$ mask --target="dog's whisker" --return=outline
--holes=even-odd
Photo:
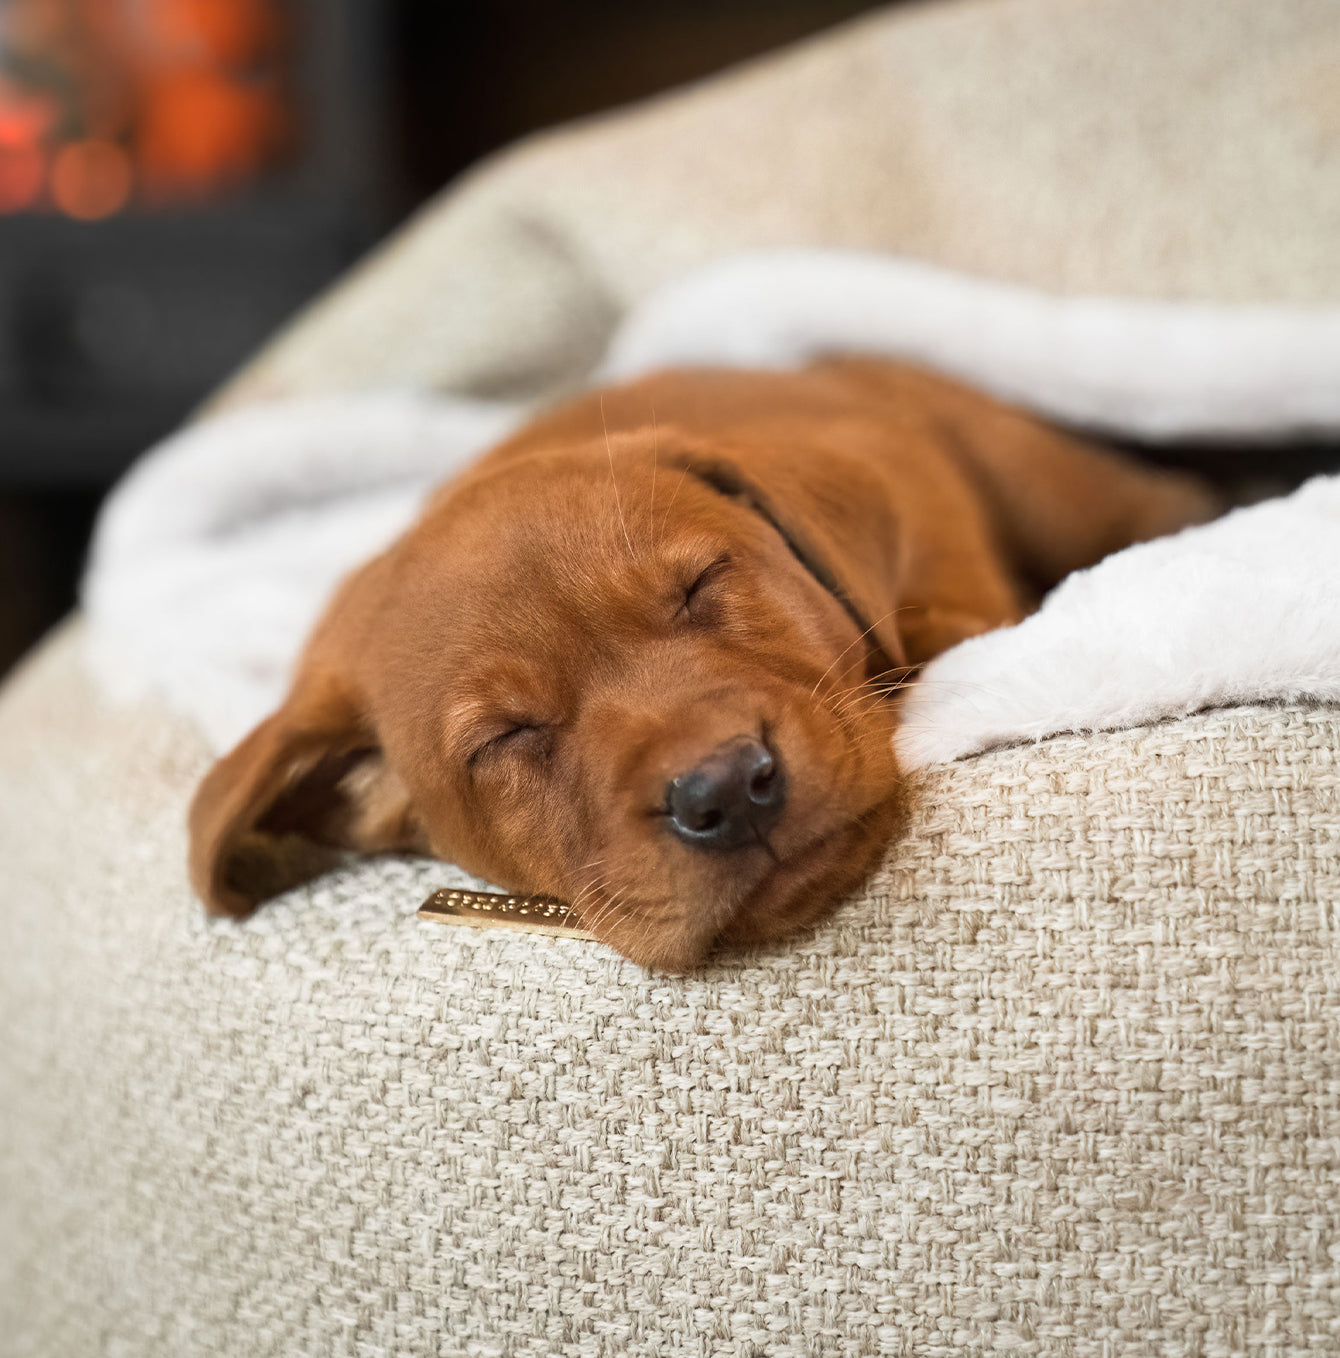
[[[888,695],[881,692],[863,692],[858,690],[849,693],[840,701],[830,705],[829,709],[840,722],[858,721],[874,712],[883,709],[887,711]]]
[[[865,679],[845,689],[839,690],[829,695],[829,700],[835,708],[843,708],[852,703],[864,701],[869,698],[883,698],[898,690],[901,684],[889,686],[878,684],[874,679]]]
[[[579,911],[600,891],[608,885],[608,877],[598,877],[592,879],[577,893],[572,902],[572,907]]]
[[[603,941],[611,941],[601,936],[631,924],[639,926],[633,935],[611,944],[624,954],[653,938],[657,929],[664,928],[666,921],[662,912],[641,912],[633,896],[636,885],[631,868],[637,866],[622,855],[614,857],[607,855],[592,863],[606,869],[590,881],[581,894],[583,904],[578,919],[585,930]],[[594,899],[603,891],[609,891],[609,884],[616,876],[626,876],[625,884],[611,892],[602,899]]]
[[[591,933],[595,934],[613,914],[617,908],[625,889],[621,888],[603,899],[595,901],[595,907],[589,917],[582,920],[583,926]],[[607,891],[613,873],[609,872],[593,880],[585,891],[588,896],[593,897],[602,891]],[[587,905],[584,899],[583,906]]]
[[[876,693],[887,696],[909,687],[918,682],[918,676],[910,667],[895,679],[886,679],[885,675],[868,676],[843,690],[837,690],[832,696],[839,701],[852,694],[869,693]]]
[[[588,928],[590,932],[599,937],[599,931],[608,924],[616,920],[619,912],[625,904],[627,899],[627,888],[622,888],[607,900],[595,919]]]
[[[941,687],[949,689],[956,688],[966,690],[972,690],[990,695],[994,695],[998,690],[990,685],[972,681],[940,678],[937,675],[917,680],[919,687]]]
[[[659,928],[663,930],[667,922],[663,917],[652,911],[643,915],[642,926],[634,936],[631,947],[627,948],[626,952],[633,952],[642,953],[645,945],[651,942]]]
[[[890,684],[880,684],[872,680],[867,680],[835,695],[834,701],[838,706],[850,701],[871,697],[885,699],[912,686],[913,680],[903,680]]]
[[[607,879],[598,876],[593,878],[577,892],[570,903],[572,911],[580,918],[583,916],[588,904],[606,884]]]
[[[866,712],[886,705],[898,690],[887,691],[879,689],[871,689],[858,693],[850,694],[835,706],[844,712]]]
[[[614,913],[615,903],[606,900],[593,916],[584,926],[587,932],[597,939],[601,939],[603,927],[607,920]]]
[[[909,606],[905,606],[891,610],[874,621],[845,647],[832,662],[816,682],[810,694],[811,700],[815,697],[820,687],[834,668],[852,648],[866,638],[877,627]],[[846,668],[850,669],[855,663],[860,663],[866,658],[862,656]],[[841,671],[844,676],[847,670]]]
[[[858,701],[863,698],[868,697],[880,700],[886,701],[908,685],[901,685],[893,687],[887,687],[873,688],[848,695],[849,699]]]
[[[588,933],[598,937],[600,928],[606,916],[609,912],[609,900],[595,902],[595,908],[587,915],[582,915],[580,921],[581,925]],[[590,902],[586,902],[587,907],[589,908]]]
[[[603,886],[603,882],[592,881],[582,888],[574,897],[571,903],[572,910],[580,914],[587,904]]]
[[[836,684],[844,680],[859,666],[867,663],[868,657],[863,653],[845,665],[832,682]],[[858,682],[863,684],[871,681],[871,676]]]
[[[867,710],[879,701],[878,696],[864,693],[848,694],[848,695],[832,705],[832,710],[839,713],[846,714]]]
[[[875,711],[880,709],[883,700],[876,699],[864,704],[849,704],[832,710],[839,720],[847,722],[856,722],[868,717]]]
[[[604,397],[602,392],[599,402],[605,446],[609,463],[612,485],[621,528],[631,557],[636,558],[623,510],[616,476],[604,406]]]
[[[815,698],[819,689],[839,662],[845,657],[852,647],[860,643],[876,624],[872,624],[868,629],[850,642],[833,660],[815,683],[809,695],[811,699]],[[859,660],[864,660],[866,656],[862,655]]]

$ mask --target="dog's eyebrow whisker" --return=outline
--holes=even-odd
[[[608,429],[605,414],[604,397],[602,392],[599,401],[605,445],[611,476],[612,485],[621,528],[630,552],[630,556],[636,559],[636,554],[629,536],[618,487]]]
[[[659,462],[659,433],[654,402],[651,407],[653,430],[653,471],[648,518],[653,553],[659,545],[656,530],[654,513],[657,478]]]
[[[670,513],[674,506],[689,470],[687,464],[682,470],[674,492],[661,521],[660,537],[662,541]]]

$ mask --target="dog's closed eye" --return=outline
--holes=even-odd
[[[682,616],[695,621],[706,621],[713,600],[711,587],[720,581],[726,573],[731,563],[730,553],[723,553],[699,571],[690,583],[685,587],[683,600],[680,611]]]
[[[493,757],[513,753],[542,758],[548,754],[552,743],[552,727],[542,722],[513,719],[476,747],[468,758],[471,768]]]

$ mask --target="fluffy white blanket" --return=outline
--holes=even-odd
[[[219,417],[184,430],[142,459],[113,495],[99,524],[84,593],[93,670],[117,697],[158,695],[200,724],[216,747],[228,746],[279,701],[299,645],[336,580],[403,530],[428,490],[525,418],[523,408],[431,395],[384,392],[287,401]],[[1340,431],[1340,313],[1323,310],[1217,307],[1049,297],[882,257],[811,252],[742,258],[693,276],[636,309],[615,338],[598,381],[683,362],[789,366],[832,351],[888,354],[930,365],[1048,415],[1112,433],[1171,440],[1276,439]],[[910,697],[902,743],[913,764],[948,760],[1001,743],[1150,722],[1216,704],[1302,698],[1340,700],[1340,477],[1325,477],[1284,499],[1237,511],[1219,522],[1121,553],[1062,584],[1026,622],[959,646],[933,663]]]

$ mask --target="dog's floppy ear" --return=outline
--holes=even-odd
[[[822,452],[776,443],[733,442],[729,447],[708,447],[681,439],[680,458],[691,474],[721,493],[745,503],[776,528],[799,561],[828,589],[869,637],[884,670],[908,667],[909,659],[899,626],[900,540],[893,490],[876,463],[842,450],[840,442]]]
[[[244,917],[266,898],[334,867],[346,852],[426,851],[426,841],[405,785],[387,762],[352,698],[335,683],[309,674],[301,677],[288,701],[210,770],[195,796],[189,816],[191,881],[210,914]]]

